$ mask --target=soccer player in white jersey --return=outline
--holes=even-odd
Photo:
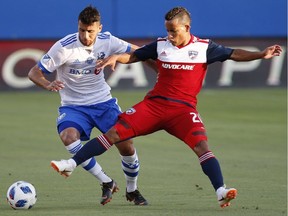
[[[59,92],[61,99],[61,105],[59,108],[59,115],[57,119],[57,127],[59,135],[66,149],[73,155],[77,153],[83,146],[82,141],[90,140],[90,133],[94,127],[104,133],[115,124],[121,111],[116,99],[111,96],[110,89],[104,78],[103,69],[95,70],[96,66],[96,61],[113,54],[133,51],[138,47],[120,39],[112,35],[108,32],[101,33],[102,27],[99,10],[92,6],[88,6],[79,14],[78,21],[78,32],[70,34],[56,42],[34,67],[29,72],[28,76],[35,84],[47,90],[55,92]],[[137,154],[133,145],[133,141],[130,139],[123,142],[119,149],[121,156],[122,167],[126,178],[126,196],[128,201],[132,201],[137,205],[146,205],[148,204],[137,188],[137,180],[139,169],[139,163]],[[80,165],[98,179],[102,187],[102,195],[100,203],[104,205],[112,199],[112,194],[119,190],[115,181],[105,174],[98,162],[92,157]],[[57,72],[57,78],[51,82],[45,76],[54,73],[52,72]],[[54,167],[61,175],[68,177],[72,173],[66,170],[59,171]]]

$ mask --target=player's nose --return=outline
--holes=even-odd
[[[89,33],[88,32],[84,32],[83,36],[85,40],[86,38],[86,40],[89,39]]]

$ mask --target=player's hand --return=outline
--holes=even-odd
[[[58,80],[56,80],[52,81],[47,87],[47,90],[55,92],[59,92],[57,91],[62,90],[65,86],[63,82]]]
[[[268,47],[264,50],[264,58],[267,59],[271,58],[275,56],[280,56],[282,52],[282,50],[281,46],[277,45],[272,46]]]
[[[97,60],[96,65],[96,70],[98,69],[102,69],[106,67],[106,66],[110,66],[113,71],[115,71],[115,68],[118,57],[118,55],[112,55],[108,57],[100,60]]]

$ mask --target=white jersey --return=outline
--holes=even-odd
[[[43,56],[38,64],[42,71],[46,73],[50,73],[57,72],[57,79],[65,83],[65,87],[59,91],[61,99],[61,105],[90,105],[104,102],[112,98],[110,92],[111,88],[105,81],[103,70],[95,71],[96,61],[104,58],[110,55],[120,53],[129,52],[131,48],[130,44],[112,35],[108,32],[99,33],[93,46],[90,50],[80,42],[78,33],[68,35],[55,43],[47,53]]]

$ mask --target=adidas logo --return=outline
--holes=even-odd
[[[76,64],[80,64],[81,62],[80,63],[79,59],[77,59],[72,63]]]

